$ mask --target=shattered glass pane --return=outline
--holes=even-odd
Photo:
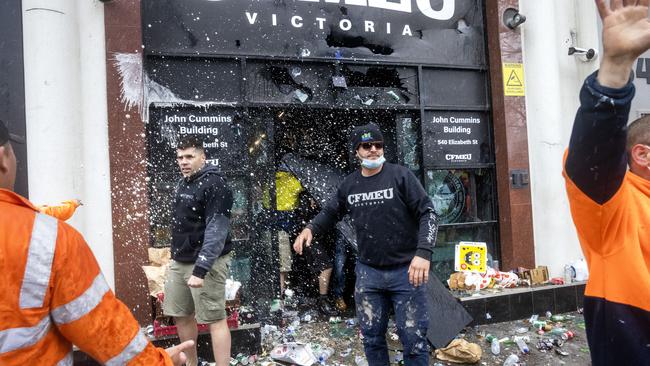
[[[145,64],[145,84],[147,99],[153,102],[180,103],[190,104],[195,103],[236,102],[241,101],[242,97],[240,91],[242,80],[239,62],[235,60],[221,60],[198,58],[176,57],[147,57]]]
[[[420,170],[420,159],[418,145],[419,126],[414,122],[412,117],[408,116],[399,116],[396,121],[397,125],[397,143],[399,163],[407,167],[412,171],[417,172]]]
[[[440,224],[479,222],[491,221],[496,220],[493,200],[494,192],[493,169],[472,169],[470,170],[427,170],[425,176],[425,188],[433,203]]]

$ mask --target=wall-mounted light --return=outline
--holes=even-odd
[[[504,11],[503,16],[503,21],[505,25],[509,28],[513,30],[526,21],[526,17],[524,15],[519,13],[518,9],[513,8],[509,8]]]
[[[585,62],[589,62],[594,60],[597,59],[598,55],[598,51],[597,50],[592,48],[588,49],[570,46],[568,50],[568,55],[571,56],[577,56],[581,61]]]

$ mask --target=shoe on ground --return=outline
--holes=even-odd
[[[344,299],[340,297],[337,297],[334,302],[335,306],[338,311],[343,312],[347,310],[348,308],[347,304],[346,304]]]
[[[338,315],[336,311],[332,306],[327,298],[328,297],[320,297],[318,300],[318,309],[321,314],[325,316],[333,316]]]

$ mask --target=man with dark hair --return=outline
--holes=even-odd
[[[612,0],[609,5],[603,0],[596,0],[603,23],[602,36],[604,51],[599,71],[589,76],[585,82],[580,94],[581,105],[577,113],[565,161],[564,173],[571,212],[590,271],[590,277],[585,290],[584,311],[587,334],[593,365],[650,365],[650,117],[639,119],[626,128],[631,104],[635,90],[631,78],[631,69],[636,59],[650,48],[650,21],[648,17],[648,0],[630,1]]]
[[[389,365],[389,360],[385,336],[390,310],[394,309],[398,333],[404,347],[404,360],[406,365],[428,365],[429,349],[426,335],[429,321],[426,306],[425,286],[420,286],[428,281],[430,260],[437,233],[436,218],[432,203],[417,178],[407,168],[385,162],[383,144],[384,138],[378,126],[372,123],[355,128],[351,135],[351,147],[360,161],[361,168],[346,177],[340,184],[335,195],[321,211],[301,233],[294,243],[294,248],[300,255],[305,245],[310,246],[314,235],[319,236],[331,229],[345,214],[349,214],[356,233],[359,252],[356,270],[355,303],[364,343],[365,354],[370,365]]]
[[[173,210],[171,254],[172,258],[165,287],[165,296],[163,306],[165,315],[174,317],[180,340],[197,340],[197,323],[209,324],[213,351],[217,366],[228,366],[230,359],[230,333],[227,323],[225,305],[225,284],[231,259],[231,242],[229,234],[229,222],[233,200],[233,196],[224,179],[216,167],[206,163],[206,156],[201,140],[193,136],[184,136],[178,144],[176,151],[177,164],[183,177],[178,182]],[[195,347],[187,351],[188,365],[195,366],[198,361]]]
[[[103,364],[126,365],[180,365],[185,363],[185,355],[180,351],[193,345],[191,340],[166,351],[153,346],[141,332],[139,325],[126,306],[115,297],[104,278],[93,254],[81,235],[69,225],[50,216],[43,214],[28,200],[13,192],[16,173],[16,160],[11,143],[25,143],[20,137],[10,134],[4,122],[0,121],[0,267],[3,279],[0,289],[3,294],[0,301],[0,365],[73,365],[73,344]]]

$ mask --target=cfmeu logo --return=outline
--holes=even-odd
[[[395,11],[409,13],[413,13],[413,1],[421,13],[427,17],[438,20],[448,20],[453,16],[455,9],[455,0],[368,0],[293,0],[299,2],[326,3],[351,5],[352,6],[361,6]],[[207,0],[205,1],[217,2],[226,1],[224,0]],[[432,3],[436,4],[438,10],[434,9]]]
[[[389,200],[394,198],[393,188],[387,188],[389,189],[380,190],[372,192],[368,192],[348,195],[348,204],[353,205],[366,202],[366,204],[371,201]]]

